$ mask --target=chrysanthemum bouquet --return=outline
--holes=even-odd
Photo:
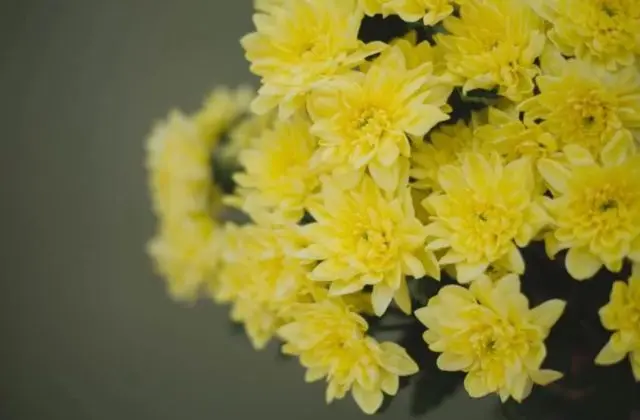
[[[155,127],[148,141],[148,165],[154,208],[160,223],[149,250],[173,297],[186,301],[204,295],[232,306],[231,319],[243,324],[254,348],[261,349],[274,337],[282,341],[282,352],[297,357],[307,370],[305,381],[327,380],[327,402],[351,394],[364,413],[374,413],[382,406],[384,394],[395,395],[410,375],[432,374],[414,386],[436,389],[436,370],[464,373],[464,387],[472,398],[496,393],[503,400],[523,401],[537,384],[574,399],[589,395],[607,375],[605,365],[625,366],[614,374],[618,385],[640,381],[640,264],[640,204],[640,1],[631,0],[257,0],[254,31],[240,40],[253,71],[262,81],[256,94],[247,88],[215,91],[194,116],[175,111]],[[380,338],[394,329],[390,342]]]

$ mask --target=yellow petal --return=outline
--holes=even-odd
[[[609,167],[622,164],[627,158],[629,156],[635,152],[635,148],[633,136],[628,130],[619,130],[616,134],[605,146],[601,152],[601,159],[604,165]]]
[[[404,314],[410,315],[412,310],[411,300],[409,291],[406,280],[403,279],[400,284],[400,288],[396,292],[394,296],[394,300],[398,306]]]
[[[382,351],[380,358],[380,362],[383,368],[396,375],[407,376],[417,373],[419,369],[417,364],[413,360],[407,353],[403,347],[395,343],[387,341],[380,344],[380,347]]]
[[[632,367],[632,369],[636,382],[640,382],[640,350],[635,350],[630,356],[630,360]]]
[[[392,192],[397,188],[399,180],[399,165],[392,165],[387,167],[373,160],[368,166],[370,174],[377,185],[384,190],[388,192]]]
[[[440,370],[447,371],[463,371],[467,369],[473,362],[472,356],[455,354],[456,353],[445,352],[440,355],[437,360],[437,365]]]
[[[541,369],[543,370],[534,371],[530,373],[532,381],[539,385],[545,386],[562,378],[563,374],[559,372],[553,370],[545,369]]]
[[[598,365],[609,365],[614,364],[619,362],[626,356],[627,352],[616,349],[615,348],[613,336],[603,348],[596,357],[595,362]]]
[[[395,291],[388,286],[384,283],[380,283],[373,286],[373,291],[371,295],[373,310],[374,308],[374,313],[378,316],[382,316],[387,309],[393,298]]]
[[[563,166],[557,162],[549,159],[540,159],[537,164],[538,170],[546,182],[556,191],[564,194],[568,188],[567,183],[571,175],[571,173]]]
[[[359,384],[355,383],[352,389],[352,395],[355,401],[365,414],[373,414],[379,409],[382,404],[383,400],[383,393],[379,390],[373,390],[369,391],[360,386]]]
[[[456,269],[457,279],[459,283],[465,284],[477,279],[479,276],[485,272],[489,265],[489,262],[482,262],[473,264],[469,263],[460,263],[456,264]]]
[[[591,278],[599,271],[602,266],[602,261],[585,248],[571,248],[568,252],[566,258],[566,266],[567,270],[572,277],[577,280],[585,280]]]
[[[596,164],[594,158],[588,150],[580,146],[573,144],[564,147],[563,151],[565,155],[569,161],[571,165],[576,166],[588,166]]]
[[[425,274],[425,270],[424,266],[420,260],[415,256],[410,253],[406,252],[402,254],[403,269],[407,275],[408,274],[416,278],[422,278]]]
[[[465,157],[462,166],[463,173],[467,182],[474,190],[485,191],[490,186],[494,184],[497,180],[490,164],[481,154],[470,154]]]
[[[566,302],[558,299],[554,299],[545,302],[530,311],[531,321],[545,329],[548,330],[556,323],[563,313],[566,306]]]
[[[471,372],[466,375],[464,382],[465,389],[472,398],[480,398],[485,396],[492,392],[487,386],[483,377],[479,373]]]
[[[305,376],[305,382],[309,383],[317,381],[323,378],[326,374],[326,373],[323,369],[319,368],[310,368],[306,371]]]
[[[382,379],[381,386],[382,391],[389,395],[393,396],[397,394],[399,387],[399,378],[396,374],[389,373],[384,374]]]

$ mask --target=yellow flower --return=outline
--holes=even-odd
[[[534,193],[534,173],[529,160],[525,158],[511,162],[505,166],[497,154],[493,154],[489,160],[476,152],[464,156],[461,165],[442,166],[437,177],[444,192],[431,195],[423,203],[433,215],[433,222],[427,226],[428,233],[432,238],[428,246],[430,250],[448,250],[439,262],[444,265],[455,264],[458,282],[468,283],[484,273],[490,264],[499,263],[514,273],[522,274],[525,268],[523,259],[518,247],[525,247],[547,223],[548,217],[541,203],[542,198]]]
[[[399,376],[413,375],[419,368],[402,347],[392,342],[380,343],[365,334],[368,327],[364,319],[351,311],[343,304],[334,300],[326,300],[318,303],[298,305],[293,321],[278,330],[278,334],[286,343],[283,347],[283,353],[299,356],[301,364],[308,369],[304,379],[309,383],[326,377],[328,384],[326,394],[327,403],[342,398],[350,391],[356,402],[365,413],[372,414],[378,410],[383,401],[383,393],[394,395],[398,392]]]
[[[491,393],[498,393],[503,402],[511,397],[520,403],[530,394],[533,384],[546,385],[562,377],[561,373],[540,368],[546,356],[545,340],[553,326],[563,313],[566,303],[560,300],[550,300],[530,310],[528,300],[520,291],[520,280],[514,274],[506,276],[495,283],[485,279],[474,282],[469,289],[459,286],[446,286],[433,298],[429,301],[427,306],[416,311],[415,316],[428,328],[423,336],[430,349],[441,354],[436,361],[439,369],[446,371],[462,371],[467,373],[464,383],[465,388],[471,397],[478,398]]]
[[[309,280],[308,275],[312,267],[309,263],[295,256],[306,244],[295,227],[285,227],[263,226],[249,224],[241,227],[228,224],[225,228],[220,274],[209,284],[212,295],[218,302],[233,302],[232,318],[236,321],[244,323],[248,334],[255,348],[259,349],[263,348],[279,326],[288,319],[290,308],[300,302],[313,301],[320,288],[318,284]]]
[[[166,279],[170,295],[175,299],[179,300],[190,301],[195,299],[204,285],[216,274],[221,247],[214,222],[207,217],[170,220],[162,223],[158,233],[150,242],[148,246],[148,253],[153,259],[156,271]]]
[[[441,21],[453,13],[454,9],[454,3],[461,3],[465,0],[365,0],[361,0],[365,13],[370,16],[377,14],[382,14],[386,16],[393,14],[400,16],[404,21],[411,22],[421,21],[426,25],[434,25]]]
[[[334,180],[324,179],[322,192],[323,204],[310,209],[316,222],[304,227],[304,231],[311,245],[303,251],[304,257],[321,261],[310,274],[313,280],[331,283],[330,294],[341,295],[356,292],[368,285],[373,286],[372,303],[375,313],[380,316],[384,313],[393,298],[403,311],[410,313],[411,303],[405,275],[421,278],[427,274],[439,279],[439,269],[433,253],[424,251],[425,231],[423,225],[416,219],[410,194],[408,189],[401,190],[397,196],[389,197],[383,194],[369,177],[365,177],[358,188],[346,191],[338,187]]]
[[[406,159],[410,154],[410,146],[407,135],[423,136],[436,124],[449,118],[441,109],[446,103],[452,87],[440,84],[438,79],[432,75],[433,65],[427,62],[416,68],[408,70],[402,48],[395,46],[385,51],[370,67],[366,73],[352,72],[319,89],[311,96],[308,107],[314,123],[312,130],[320,139],[320,156],[322,160],[338,168],[348,175],[355,174],[354,184],[367,167],[371,175],[378,185],[389,192],[399,186],[403,166],[407,166]]]
[[[565,56],[574,56],[606,66],[610,70],[615,70],[620,66],[632,65],[640,51],[640,3],[636,0],[528,0],[539,14],[552,23],[553,27],[549,32],[548,36]]]
[[[576,144],[586,148],[594,155],[599,154],[609,141],[616,136],[632,136],[628,130],[637,130],[640,126],[640,73],[632,67],[626,68],[615,74],[580,60],[565,60],[557,52],[549,51],[544,57],[542,64],[544,74],[537,79],[540,90],[540,94],[520,104],[520,110],[525,112],[525,120],[529,124],[539,120],[542,128],[557,137],[561,145]]]
[[[180,217],[187,214],[209,213],[212,195],[211,174],[209,161],[211,150],[209,146],[209,140],[202,138],[195,122],[178,111],[172,111],[166,120],[159,123],[155,126],[147,142],[147,165],[154,208],[158,217],[165,218]]]
[[[614,332],[609,341],[597,356],[595,362],[600,365],[610,365],[620,362],[627,354],[629,359],[635,379],[640,383],[640,272],[635,272],[629,279],[628,284],[623,281],[614,281],[609,303],[600,309],[599,313],[602,324],[606,329]]]
[[[296,222],[300,220],[312,196],[319,184],[319,170],[316,164],[312,168],[311,159],[316,150],[317,141],[310,132],[310,124],[307,119],[299,116],[286,121],[277,121],[273,129],[264,131],[253,147],[241,152],[239,160],[245,171],[235,174],[234,178],[239,187],[236,197],[229,201],[235,203],[256,220],[266,217],[279,222]]]
[[[261,114],[279,105],[280,117],[286,118],[304,105],[307,93],[323,82],[338,74],[346,72],[361,63],[369,56],[380,52],[386,44],[376,42],[366,45],[357,39],[362,13],[357,7],[356,0],[327,0],[323,1],[299,0],[284,3],[280,6],[269,7],[254,16],[254,22],[258,31],[245,36],[241,41],[251,65],[251,71],[262,78],[262,86],[251,108],[257,113]]]
[[[441,125],[429,134],[427,141],[417,140],[413,142],[413,149],[411,155],[411,167],[410,174],[414,181],[412,187],[430,192],[435,191],[442,191],[438,178],[438,173],[440,168],[447,165],[460,163],[460,156],[470,152],[483,152],[484,148],[475,136],[475,131],[481,123],[483,116],[475,112],[469,125],[461,119],[454,124]]]
[[[514,101],[519,101],[532,95],[534,86],[533,78],[540,72],[534,62],[542,52],[545,44],[544,26],[543,21],[520,0],[479,0],[462,4],[459,18],[451,16],[444,20],[444,25],[448,33],[437,36],[436,43],[444,48],[449,70],[464,79],[463,88],[464,92],[475,89],[490,89],[497,88],[498,93]]]
[[[584,280],[593,277],[604,264],[610,271],[617,272],[621,269],[625,256],[640,262],[640,157],[634,154],[634,144],[622,139],[610,143],[602,152],[602,165],[598,162],[584,149],[577,146],[565,146],[564,152],[569,164],[565,166],[555,161],[544,159],[538,163],[538,169],[554,193],[554,199],[545,203],[554,220],[555,228],[546,238],[547,252],[551,258],[561,249],[569,249],[566,259],[566,266],[570,275],[577,280]]]

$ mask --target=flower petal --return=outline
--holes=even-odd
[[[596,357],[595,362],[598,365],[611,365],[620,362],[626,355],[628,353],[615,348],[613,336],[603,348]]]
[[[473,362],[473,358],[467,355],[463,355],[447,352],[440,355],[437,359],[437,366],[440,370],[445,371],[453,372],[454,371],[463,371],[469,367]]]
[[[373,310],[374,308],[374,313],[378,316],[382,316],[387,309],[393,298],[395,291],[388,286],[384,283],[380,283],[373,286],[373,291],[371,295]]]
[[[352,388],[351,392],[353,397],[355,401],[365,414],[373,414],[379,409],[382,404],[383,400],[383,394],[381,390],[366,390],[361,386],[357,383],[355,383]]]
[[[537,166],[538,170],[546,182],[556,191],[562,193],[566,192],[568,188],[567,184],[571,174],[567,169],[558,162],[548,159],[539,159]]]
[[[576,247],[570,249],[567,254],[565,263],[567,270],[572,277],[577,280],[585,280],[591,278],[599,271],[602,266],[602,263],[599,258],[594,255],[585,248],[580,248]]]
[[[548,330],[555,324],[562,315],[566,306],[566,302],[558,299],[554,299],[545,302],[530,311],[531,321],[545,329]]]

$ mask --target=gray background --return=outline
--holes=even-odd
[[[317,418],[355,419],[363,417],[350,399],[325,407],[323,384],[305,385],[297,361],[277,361],[275,346],[261,353],[254,352],[243,335],[230,335],[226,309],[204,302],[190,308],[169,301],[162,282],[152,275],[143,247],[154,230],[143,169],[143,141],[152,123],[175,105],[191,112],[214,84],[235,84],[251,80],[237,39],[252,28],[250,1],[183,0],[179,1],[95,0],[5,1],[0,2],[0,102],[2,243],[2,279],[0,294],[0,420],[29,419],[240,419],[257,417],[286,419]],[[429,415],[428,419],[492,418],[494,400],[471,401],[459,393]],[[409,418],[408,395],[401,395],[381,418]]]

